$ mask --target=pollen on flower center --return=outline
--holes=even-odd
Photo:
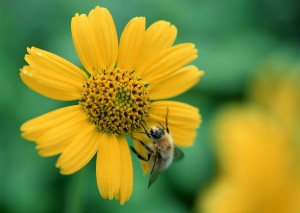
[[[91,123],[97,126],[98,131],[114,134],[130,134],[145,124],[145,119],[148,115],[150,103],[148,93],[147,84],[143,83],[142,79],[135,74],[134,71],[129,71],[117,68],[110,68],[93,75],[87,80],[83,87],[82,97],[79,102]]]

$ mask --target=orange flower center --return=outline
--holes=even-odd
[[[148,91],[147,86],[133,71],[129,72],[129,71],[117,68],[111,68],[109,69],[103,70],[99,73],[92,75],[83,86],[82,97],[79,102],[91,123],[97,126],[99,131],[118,135],[123,134],[129,135],[133,132],[145,125],[145,118],[148,117],[148,112],[150,108],[150,100],[148,96]]]

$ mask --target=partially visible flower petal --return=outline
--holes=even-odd
[[[175,26],[170,24],[169,22],[163,21],[158,21],[154,23],[146,30],[145,37],[143,44],[141,48],[140,57],[139,55],[138,62],[139,66],[147,60],[162,51],[172,46],[176,38],[177,32],[177,30]]]
[[[47,97],[59,100],[76,100],[80,98],[82,86],[87,78],[86,74],[77,67],[71,63],[64,59],[56,55],[46,51],[33,47],[26,50],[30,53],[25,56],[25,60],[28,62],[29,66],[25,66],[20,70],[20,74],[21,78],[26,85],[30,88],[39,93]]]
[[[58,109],[45,114],[30,120],[24,123],[20,128],[23,133],[22,134],[23,137],[28,140],[35,141],[45,134],[47,131],[56,127],[59,125],[66,123],[64,122],[72,121],[72,119],[80,117],[83,113],[81,107],[77,105],[73,106],[70,106]]]
[[[63,152],[59,158],[56,164],[57,167],[60,167],[62,174],[71,174],[76,172],[86,165],[92,158],[96,154],[98,147],[99,142],[102,138],[102,134],[96,130],[95,125],[92,125],[88,122],[83,122],[82,125],[81,130],[74,138],[70,144]]]
[[[167,76],[156,81],[149,85],[149,95],[152,100],[162,99],[166,98],[170,98],[178,95],[186,91],[196,84],[199,80],[200,77],[204,75],[204,71],[199,71],[197,67],[191,65],[183,68]]]
[[[120,204],[123,206],[124,202],[128,201],[131,195],[133,186],[133,172],[132,161],[130,152],[128,144],[125,138],[123,137],[119,137],[118,140],[120,146],[121,162],[121,172],[122,178],[121,176],[120,193],[116,197],[119,201],[120,199]]]
[[[113,67],[115,64],[117,59],[118,53],[118,39],[117,32],[115,26],[114,21],[110,13],[106,8],[96,7],[95,10],[92,10],[89,15],[94,33],[96,37],[97,46],[99,46],[99,50],[103,59],[104,63],[103,68],[109,67]]]
[[[57,143],[53,144],[49,144],[37,145],[36,148],[39,149],[39,155],[44,156],[42,157],[47,157],[57,155],[61,153],[67,148],[71,141],[71,137],[62,141],[62,140],[57,141]],[[76,129],[79,130],[81,129]]]
[[[122,68],[130,71],[135,69],[136,64],[141,50],[141,46],[144,40],[146,22],[144,17],[138,17],[131,19],[131,20],[127,25],[124,30],[121,37],[120,42],[118,61],[117,64],[119,68]]]
[[[194,141],[196,137],[197,133],[196,129],[182,128],[180,126],[176,126],[170,125],[170,128],[171,134],[173,138],[174,142],[176,145],[185,146],[190,146],[194,144]]]
[[[121,158],[120,145],[117,139],[114,135],[103,134],[103,136],[99,144],[98,149],[96,167],[96,175],[98,188],[101,195],[104,199],[109,198],[107,199],[112,199],[116,196],[118,196],[120,192],[121,176]]]
[[[72,19],[71,27],[73,40],[77,53],[84,67],[92,74],[97,71],[99,71],[103,68],[108,68],[114,66],[117,58],[118,50],[118,40],[114,22],[112,17],[109,11],[105,8],[97,7],[91,11],[88,16],[84,14],[81,15],[77,14]]]
[[[182,103],[173,101],[158,101],[152,103],[149,117],[151,121],[155,122],[159,122],[163,124],[165,123],[166,119],[167,108],[169,109],[168,120],[168,125],[172,136],[176,145],[184,146],[188,146],[193,145],[196,134],[196,130],[199,126],[201,122],[201,117],[197,108],[191,106],[187,104]]]
[[[36,148],[39,149],[39,154],[43,156],[50,156],[54,155],[59,154],[65,150],[73,139],[78,136],[77,135],[78,133],[82,131],[82,129],[86,124],[90,125],[88,121],[84,112],[80,109],[76,109],[76,114],[73,115],[73,116],[59,124],[48,128],[44,130],[44,134],[36,140],[37,146]]]
[[[255,212],[257,212],[251,206],[252,199],[247,194],[243,193],[241,188],[238,187],[234,180],[232,180],[226,176],[219,179],[214,182],[213,186],[209,190],[205,192],[205,196],[201,196],[201,197],[196,204],[197,212],[214,213],[218,212],[227,213]],[[269,212],[275,213],[272,211],[266,211]],[[256,205],[254,208],[257,208]]]
[[[163,51],[146,61],[139,67],[137,67],[137,70],[140,74],[143,80],[148,83],[151,84],[170,75],[192,61],[197,57],[197,50],[193,44],[187,43],[185,44],[180,44],[169,48]]]

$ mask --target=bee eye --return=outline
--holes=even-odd
[[[158,136],[154,134],[154,135],[151,136],[156,140],[160,139],[159,138]]]

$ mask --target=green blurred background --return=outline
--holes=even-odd
[[[1,0],[0,5],[0,176],[0,212],[72,212],[192,212],[197,195],[205,190],[216,174],[218,162],[211,146],[210,131],[210,123],[215,113],[224,103],[234,100],[243,100],[248,83],[257,67],[273,53],[295,58],[299,57],[300,49],[300,2],[296,0],[180,0],[135,0],[54,0],[50,1],[32,0]],[[147,26],[158,20],[168,20],[178,28],[178,35],[176,43],[192,42],[197,45],[199,58],[193,63],[207,73],[193,89],[176,99],[193,105],[200,108],[203,119],[194,147],[183,148],[185,159],[173,165],[169,170],[162,174],[154,185],[149,189],[147,188],[148,176],[144,176],[137,159],[133,155],[134,171],[134,186],[131,199],[121,207],[117,201],[102,200],[98,191],[95,178],[95,159],[79,172],[70,176],[62,176],[54,165],[57,157],[45,158],[39,157],[34,144],[21,138],[19,128],[22,123],[29,119],[63,106],[71,104],[48,99],[32,91],[23,84],[19,77],[19,69],[25,64],[24,57],[27,47],[35,46],[57,54],[78,65],[80,64],[73,46],[70,29],[71,18],[76,12],[87,13],[97,5],[107,7],[113,15],[119,36],[128,21],[134,16],[146,16]]]

